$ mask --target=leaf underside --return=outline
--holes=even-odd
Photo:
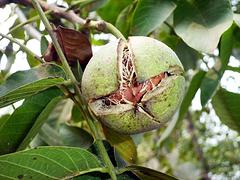
[[[96,169],[101,167],[100,163],[96,157],[96,156],[85,150],[80,148],[60,147],[41,147],[29,150],[10,154],[2,156],[0,156],[0,179],[62,179],[67,179],[86,173],[96,171]]]

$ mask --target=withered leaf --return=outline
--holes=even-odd
[[[62,49],[62,50],[66,57],[70,65],[72,65],[76,64],[76,61],[79,61],[82,67],[85,67],[88,62],[92,56],[92,52],[91,45],[86,35],[78,31],[71,29],[65,28],[61,26],[58,26],[54,31],[56,34],[57,39]],[[48,47],[46,51],[43,56],[46,61],[55,61],[59,63],[61,61],[60,60],[54,47],[51,42]]]

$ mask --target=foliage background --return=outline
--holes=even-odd
[[[225,0],[193,0],[189,1],[181,0],[177,1],[161,0],[141,0],[137,1],[127,0],[90,0],[79,3],[69,0],[47,1],[51,3],[55,2],[65,7],[71,6],[79,10],[82,18],[102,19],[114,24],[126,37],[130,35],[146,35],[164,42],[176,52],[184,66],[186,71],[185,76],[187,80],[186,89],[187,93],[179,112],[173,117],[168,126],[149,132],[132,136],[137,148],[137,164],[152,168],[175,176],[182,179],[198,179],[208,177],[214,179],[240,179],[240,118],[239,114],[240,104],[240,24],[240,2],[236,0],[229,1]],[[32,147],[43,145],[64,145],[84,147],[89,147],[92,141],[85,122],[81,118],[71,102],[62,99],[53,110],[37,136],[31,143]],[[20,50],[15,44],[11,44],[4,38],[0,43],[1,74],[0,81],[4,81],[9,75],[18,70],[28,69],[37,63],[31,57]],[[11,4],[0,9],[1,23],[1,32],[7,34],[10,28],[22,21],[19,16],[22,12],[28,19],[37,15],[33,9],[20,6],[16,11],[16,5]],[[11,36],[24,43],[40,56],[43,51],[43,42],[40,37],[43,35],[50,40],[40,20],[36,20],[32,25],[41,33],[34,36],[29,35],[28,31],[20,29],[12,32]],[[91,30],[91,41],[94,51],[98,50],[100,46],[116,39],[112,35]],[[60,24],[79,30],[80,26],[65,20],[50,16],[49,19],[56,24]],[[0,110],[2,118],[14,110],[9,106]],[[52,121],[57,121],[60,127],[56,133]],[[69,122],[75,126],[69,129],[64,122]],[[14,104],[17,108],[21,103]]]

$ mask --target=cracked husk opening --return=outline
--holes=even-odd
[[[134,63],[134,56],[127,42],[120,40],[118,46],[118,62],[119,82],[119,86],[118,90],[106,96],[96,99],[90,100],[89,104],[94,113],[98,116],[104,116],[114,114],[118,114],[130,111],[134,111],[134,113],[141,113],[155,122],[159,123],[159,122],[145,105],[146,102],[156,96],[160,95],[167,89],[171,88],[172,84],[171,82],[178,78],[182,72],[182,68],[176,65],[176,66],[169,67],[168,71],[162,72],[156,76],[152,77],[144,82],[137,82],[137,76],[136,69]]]

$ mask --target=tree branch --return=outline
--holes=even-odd
[[[13,3],[14,3],[26,6],[30,6],[31,4],[31,0],[0,0],[0,8],[1,8],[8,4]]]
[[[48,4],[47,2],[40,0],[38,0],[38,2],[44,11],[51,10],[53,15],[59,17],[66,19],[71,22],[74,23],[80,24],[81,26],[91,28],[97,29],[99,31],[112,33],[114,35],[118,38],[120,38],[124,40],[126,40],[124,36],[122,35],[120,31],[111,24],[104,21],[95,21],[88,19],[84,19],[82,18],[72,10],[68,10],[67,8],[60,7],[55,4]],[[4,1],[0,1],[0,7],[2,7],[6,5],[7,4],[13,3],[20,4],[26,6],[31,6],[32,8],[32,1],[30,0],[2,0]]]
[[[9,36],[5,35],[1,33],[0,32],[0,36],[1,36],[9,40],[14,43],[19,45],[22,50],[36,58],[36,59],[42,63],[46,62],[33,52],[27,47],[23,44],[20,43],[20,42],[13,38]]]
[[[44,11],[49,10],[51,10],[53,15],[58,16],[62,18],[64,18],[74,23],[85,24],[86,21],[80,17],[76,14],[75,14],[73,10],[66,11],[66,9],[58,6],[54,4],[48,4],[47,2],[40,0],[38,0],[38,2]],[[33,7],[32,2],[31,0],[2,0],[4,1],[0,1],[0,7],[3,7],[8,4],[13,3],[22,5],[27,6]]]
[[[28,24],[34,22],[39,19],[40,19],[39,15],[37,15],[33,17],[23,22],[22,22],[11,28],[7,34],[7,35],[10,34],[16,30],[22,27],[23,27]],[[45,11],[45,13],[46,15],[50,13],[52,11],[48,10],[50,11]]]
[[[22,27],[26,30],[27,34],[33,38],[34,38],[40,41],[41,39],[41,33],[34,28],[34,27],[29,24],[27,24]],[[16,7],[15,6],[15,11],[18,16],[19,21],[22,23],[27,21],[27,20],[24,14],[21,10],[20,8]]]

